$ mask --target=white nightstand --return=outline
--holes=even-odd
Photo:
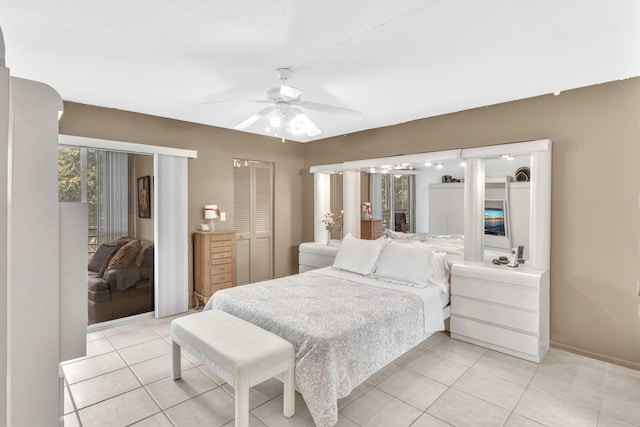
[[[511,268],[504,265],[497,266],[488,262],[465,262],[453,264],[451,275],[451,337],[536,362],[540,361],[549,347],[549,272],[532,269],[522,265],[517,268]]]

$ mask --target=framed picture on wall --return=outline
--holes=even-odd
[[[151,211],[150,204],[151,206],[150,180],[150,176],[144,176],[138,178],[138,216],[141,218],[151,218]]]

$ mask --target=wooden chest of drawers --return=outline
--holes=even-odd
[[[382,220],[366,220],[362,219],[361,222],[361,239],[375,240],[382,236],[383,231]]]
[[[236,232],[232,230],[219,230],[221,231],[208,232],[198,231],[193,234],[194,289],[195,308],[198,308],[200,300],[206,303],[213,293],[219,290],[235,286],[236,282]]]

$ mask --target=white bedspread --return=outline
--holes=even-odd
[[[269,281],[217,291],[204,309],[220,309],[257,325],[280,336],[293,344],[296,355],[296,383],[318,427],[332,426],[337,423],[337,400],[348,395],[350,391],[378,370],[422,341],[435,331],[444,329],[441,292],[432,288],[423,289],[388,283],[354,274],[333,270],[331,267]]]

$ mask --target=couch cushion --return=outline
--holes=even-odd
[[[120,248],[110,261],[107,267],[107,271],[108,270],[127,267],[127,266],[131,265],[140,250],[141,246],[140,240],[132,240]]]
[[[147,253],[149,253],[149,249],[153,248],[154,242],[149,240],[143,239],[141,239],[141,249],[137,255],[135,259],[134,264],[136,266],[141,266],[145,260]]]
[[[91,274],[91,272],[88,276],[88,290],[96,292],[99,291],[109,290],[109,286],[107,282],[103,279],[96,276],[98,275],[94,274]]]
[[[104,244],[98,248],[88,265],[88,270],[97,273],[101,276],[100,271],[108,265],[112,258],[119,249],[119,246],[111,246]]]

